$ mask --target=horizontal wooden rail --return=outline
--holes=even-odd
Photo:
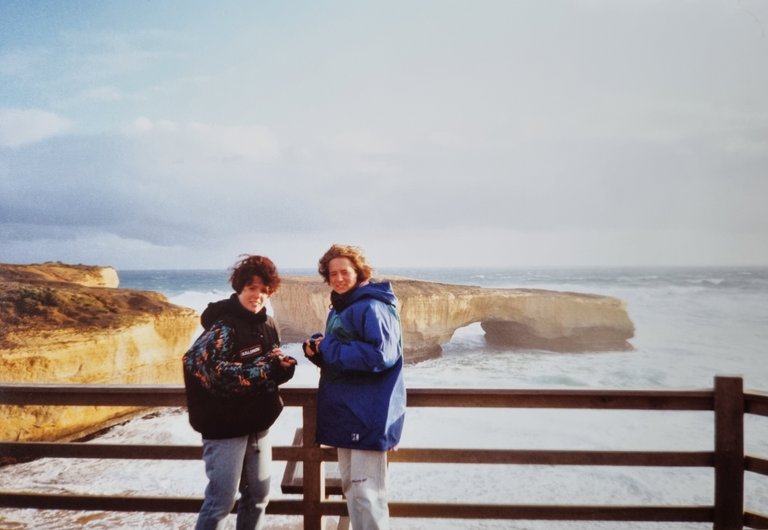
[[[512,390],[490,391],[487,395],[482,392],[460,389],[416,389],[408,391],[408,405],[412,407],[475,407],[588,409],[617,409],[697,411],[713,410],[714,400],[712,391],[650,391],[640,390],[634,391],[612,390]]]
[[[490,505],[411,503],[390,503],[390,511],[393,516],[400,517],[457,518],[472,519],[487,518],[500,519],[594,521],[647,521],[670,522],[710,522],[713,516],[713,509],[708,507],[690,506],[673,507],[665,506],[593,506],[533,505]]]
[[[390,462],[435,463],[492,464],[590,466],[648,466],[671,467],[713,467],[714,452],[660,452],[622,451],[576,451],[554,450],[482,450],[474,449],[470,451],[463,449],[403,449],[392,453],[388,457]]]
[[[744,522],[746,527],[754,529],[768,529],[768,515],[747,511],[744,515]]]
[[[747,413],[764,416],[768,416],[768,394],[762,392],[750,391],[745,393],[744,397],[745,399],[745,412]]]
[[[170,407],[187,406],[183,387],[179,385],[86,385],[22,384],[6,383],[0,385],[0,404],[19,405],[37,405],[70,406],[84,405],[91,406],[111,406]]]
[[[467,504],[449,503],[404,503],[394,502],[389,504],[391,516],[398,517],[437,518],[450,519],[510,519],[555,520],[648,521],[671,522],[706,522],[712,520],[713,508],[692,506],[673,507],[663,506],[580,506]],[[0,507],[89,511],[143,512],[196,513],[199,509],[202,501],[198,498],[176,497],[167,497],[80,495],[49,495],[18,493],[4,493],[0,498]],[[267,513],[290,515],[299,515],[303,513],[302,500],[271,500],[267,508]],[[321,503],[320,513],[327,516],[346,515],[346,504],[341,501],[326,501]]]
[[[194,460],[202,459],[202,446],[173,445],[117,444],[105,444],[74,442],[63,443],[49,442],[0,442],[0,455],[20,459],[25,459],[46,457],[59,458],[88,458],[121,459]]]
[[[768,476],[768,460],[752,456],[745,456],[745,470],[748,471],[763,475]]]
[[[422,448],[418,449],[401,449],[388,455],[389,462],[412,463],[492,464],[559,465],[584,466],[713,467],[714,453],[710,451],[693,452],[627,451],[503,450]],[[41,458],[39,457],[172,460],[199,460],[202,456],[202,446],[176,445],[104,444],[75,442],[61,443],[37,442],[0,442],[0,455],[20,459]],[[331,448],[316,448],[312,454],[297,446],[273,446],[273,459],[280,461],[295,461],[305,459],[321,461],[337,461],[336,452]],[[756,458],[750,461],[767,463]]]
[[[12,492],[3,492],[0,496],[0,507],[89,511],[142,512],[195,513],[199,511],[202,502],[201,498],[175,497],[122,496],[93,495],[70,495],[64,494],[54,495]],[[270,501],[266,512],[291,515],[301,515],[303,511],[303,504],[301,500],[274,499]]]
[[[202,446],[178,445],[114,444],[84,443],[80,442],[0,442],[0,455],[23,460],[35,458],[49,457],[60,458],[82,458],[125,459],[140,460],[144,459],[157,460],[200,460],[202,456]],[[282,461],[308,458],[318,461],[331,461],[336,460],[336,453],[334,449],[328,448],[312,448],[309,452],[304,448],[296,446],[273,446],[273,459]]]
[[[478,390],[456,389],[408,389],[407,396],[409,407],[511,408],[613,409],[700,411],[713,410],[714,400],[712,391],[594,390]],[[77,405],[161,407],[185,406],[186,402],[183,385],[38,385],[5,383],[0,385],[0,404],[72,406]],[[308,398],[315,395],[316,388],[285,388],[280,392],[287,406],[302,406]]]

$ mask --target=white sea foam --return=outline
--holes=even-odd
[[[635,351],[574,354],[508,350],[486,344],[478,323],[457,331],[441,358],[406,367],[406,384],[412,388],[640,388],[671,389],[711,388],[715,374],[744,375],[747,388],[768,389],[768,271],[533,271],[442,271],[422,271],[425,279],[503,287],[530,287],[607,294],[623,299],[636,326]],[[709,504],[714,501],[711,469],[455,465],[391,464],[391,496],[394,501],[569,504]],[[712,450],[713,444],[712,413],[683,412],[522,410],[414,409],[409,409],[402,447],[419,447],[620,450]],[[46,459],[1,469],[0,488],[17,490],[200,496],[206,483],[201,462],[106,461]],[[0,528],[41,529],[187,529],[193,527],[194,515],[158,514],[118,514],[0,510]],[[704,530],[708,524],[569,523],[557,522],[393,519],[393,530],[440,529],[616,530],[654,529]],[[169,410],[158,416],[133,421],[106,434],[103,440],[124,443],[199,443],[182,410]],[[746,417],[746,453],[768,458],[768,418]],[[208,302],[228,296],[225,291],[217,288],[171,292],[172,301],[201,311]],[[768,478],[748,473],[746,479],[747,507],[768,512]],[[271,432],[275,445],[289,445],[300,422],[299,409],[287,409]],[[304,359],[298,344],[285,345],[284,350],[300,360],[292,386],[317,386],[318,370]],[[270,528],[298,527],[299,518],[269,517]],[[282,497],[278,487],[285,463],[273,463],[273,497]]]
[[[168,299],[174,304],[194,309],[200,313],[204,310],[208,303],[228,297],[228,293],[220,291],[196,292],[198,291],[185,291],[185,292],[172,296]]]

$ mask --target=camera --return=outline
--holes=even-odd
[[[323,335],[320,333],[314,333],[308,341],[308,346],[311,351],[316,354],[318,353],[317,348],[317,339],[321,338]]]

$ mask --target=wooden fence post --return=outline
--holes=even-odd
[[[312,458],[306,458],[303,462],[303,491],[305,509],[304,518],[304,530],[322,530],[322,522],[321,503],[325,497],[325,485],[324,462]],[[316,433],[317,427],[316,420],[317,400],[314,396],[302,407],[303,417],[303,440],[302,444],[305,450],[315,447]],[[312,453],[309,450],[306,454]]]
[[[715,485],[714,530],[742,530],[744,522],[744,407],[743,380],[739,377],[726,377],[716,376],[714,393],[715,447],[714,465],[715,469]]]

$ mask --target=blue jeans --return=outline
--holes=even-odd
[[[222,439],[203,439],[203,459],[209,482],[205,490],[205,497],[195,526],[195,530],[217,530],[223,527],[223,522],[234,506],[237,492],[240,492],[236,524],[237,530],[258,530],[263,527],[270,486],[270,469],[272,450],[268,437],[268,429],[261,432],[236,438]]]

